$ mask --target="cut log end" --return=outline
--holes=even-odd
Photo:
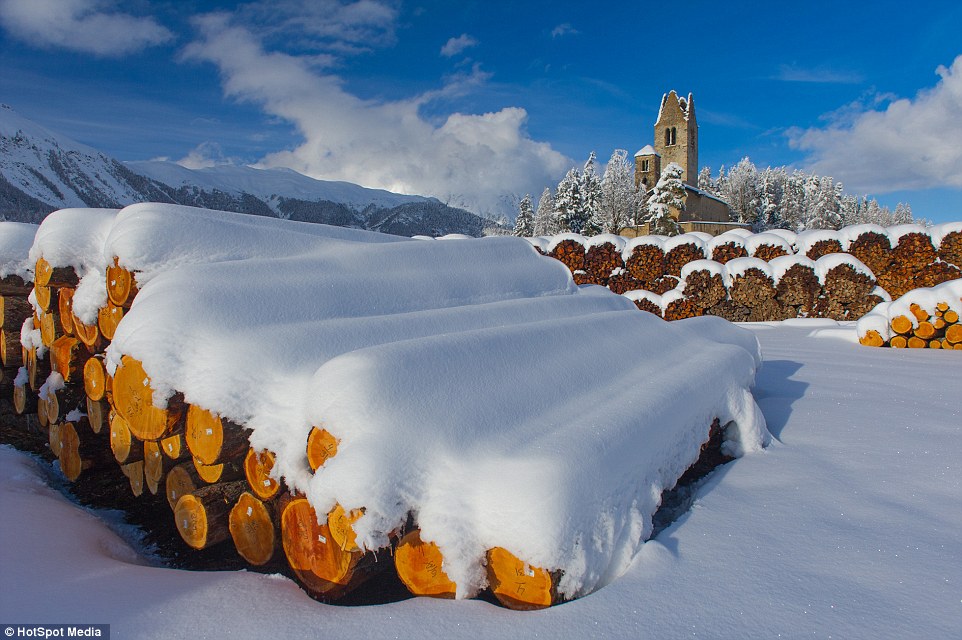
[[[257,566],[263,565],[270,561],[274,554],[277,538],[270,510],[265,504],[251,493],[244,491],[229,514],[229,530],[236,549],[241,556],[251,564]]]
[[[282,545],[289,565],[302,584],[312,595],[334,597],[348,589],[354,575],[354,570],[362,554],[358,552],[347,552],[334,542],[328,525],[318,523],[316,512],[305,498],[295,498],[286,505],[281,516],[281,529]]]
[[[324,428],[314,426],[310,432],[307,443],[307,457],[310,468],[315,471],[322,466],[329,459],[336,455],[338,446],[338,440]]]
[[[153,390],[150,385],[150,380],[140,362],[129,356],[123,356],[112,383],[112,392],[115,408],[127,422],[132,434],[141,440],[156,440],[164,437],[182,420],[183,408],[178,403],[163,410],[153,405]]]
[[[866,334],[859,339],[861,345],[865,346],[880,347],[884,346],[885,342],[878,331],[869,329]]]
[[[452,599],[456,596],[456,584],[449,579],[443,568],[443,556],[435,543],[422,541],[419,529],[408,533],[400,540],[394,555],[394,560],[397,573],[401,581],[413,595]]]
[[[353,524],[364,514],[364,509],[354,509],[348,513],[340,504],[336,504],[334,508],[328,515],[328,525],[331,531],[332,537],[337,545],[343,550],[347,552],[352,552],[360,550],[356,542],[356,534],[353,528]]]
[[[552,576],[548,571],[528,565],[506,550],[500,547],[495,547],[487,552],[487,573],[490,586],[495,596],[503,606],[518,610],[534,610],[549,607],[556,601]]]
[[[229,525],[229,512],[243,492],[246,483],[238,481],[208,486],[199,489],[178,499],[174,511],[175,523],[182,538],[193,549],[203,549],[227,540],[230,536]]]
[[[250,448],[245,458],[244,465],[245,475],[251,490],[259,500],[268,500],[272,498],[278,493],[280,486],[276,480],[270,477],[270,474],[275,462],[275,457],[273,453],[266,450],[260,451]]]

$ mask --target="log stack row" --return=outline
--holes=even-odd
[[[920,348],[962,350],[962,324],[959,319],[962,314],[962,280],[956,280],[928,289],[917,289],[909,292],[891,303],[880,305],[858,321],[857,328],[860,343],[865,346],[903,348]]]
[[[816,261],[797,256],[782,256],[766,262],[756,258],[735,258],[724,264],[709,259],[690,262],[682,269],[679,287],[663,294],[646,291],[633,291],[625,294],[641,309],[671,320],[703,315],[715,315],[734,322],[776,321],[800,317],[815,317],[854,321],[888,297],[877,286],[874,276],[866,266],[849,254],[827,254]]]
[[[776,320],[797,317],[821,317],[850,320],[857,319],[872,309],[871,303],[898,297],[912,289],[927,288],[962,277],[962,223],[951,223],[928,229],[914,224],[888,228],[862,224],[837,231],[814,231],[797,234],[782,230],[753,234],[740,228],[715,237],[696,232],[670,238],[651,236],[630,239],[608,235],[587,238],[571,234],[530,240],[538,252],[562,261],[571,270],[576,283],[603,285],[620,294],[635,292],[630,296],[649,310],[654,304],[652,294],[661,297],[680,286],[683,268],[696,261],[709,260],[722,264],[748,256],[768,263],[786,256],[799,256],[815,261],[827,255],[849,254],[865,265],[880,288],[877,296],[865,296],[859,301],[833,287],[816,286],[803,266],[783,275],[788,277],[778,295],[771,294],[762,270],[747,274],[723,300],[713,300],[719,293],[705,295],[701,279],[692,285],[696,295],[670,296],[660,314],[667,318],[687,317],[688,313],[711,313],[733,320],[761,319]]]

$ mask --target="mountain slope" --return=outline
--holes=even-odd
[[[49,212],[66,207],[120,207],[139,202],[165,202],[333,225],[371,229],[399,235],[442,235],[455,232],[477,236],[496,224],[465,210],[450,207],[433,198],[393,193],[345,182],[317,180],[288,169],[260,169],[244,166],[222,166],[193,170],[171,162],[153,161],[122,163],[88,146],[36,124],[5,105],[0,105],[0,218],[37,223]]]

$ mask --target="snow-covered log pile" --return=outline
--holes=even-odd
[[[528,239],[541,253],[561,260],[571,269],[577,284],[601,284],[620,294],[627,294],[644,309],[660,308],[660,314],[669,319],[709,313],[733,320],[777,320],[795,317],[823,317],[841,320],[858,319],[881,301],[899,296],[914,288],[927,288],[962,277],[962,223],[948,223],[927,228],[912,224],[886,228],[875,225],[856,225],[836,231],[809,231],[797,234],[781,229],[755,234],[739,228],[715,237],[697,232],[672,237],[644,236],[628,240],[614,236],[582,237],[574,234]],[[769,264],[772,272],[759,264],[725,280],[725,287],[735,286],[722,301],[705,299],[703,276],[695,275],[696,281],[682,286],[682,273],[692,276],[691,264],[707,260],[723,265],[748,258]],[[816,277],[813,264],[824,257],[846,255],[851,269],[834,262],[837,271]],[[876,283],[880,289],[871,294],[874,284],[865,291],[865,282],[857,273]],[[621,246],[621,262],[612,254]],[[710,267],[709,272],[721,278],[720,272]],[[596,259],[604,246],[604,260]],[[588,267],[588,256],[593,253],[592,267]],[[717,297],[719,291],[717,282],[712,290]],[[770,284],[776,287],[777,295],[772,295]],[[858,286],[847,284],[860,280]]]
[[[962,280],[954,280],[932,288],[912,290],[894,301],[880,304],[857,322],[857,330],[861,344],[869,346],[888,346],[896,348],[926,348],[962,350],[962,324],[959,319],[962,312]]]
[[[488,587],[508,607],[537,608],[592,592],[619,577],[650,533],[660,496],[710,451],[733,457],[763,447],[769,436],[750,390],[760,358],[754,336],[719,319],[699,318],[672,324],[639,312],[627,298],[575,285],[567,268],[540,257],[518,238],[419,241],[353,230],[167,205],[139,204],[118,211],[73,209],[53,213],[40,225],[28,256],[39,274],[31,299],[35,313],[23,323],[21,340],[35,365],[18,373],[18,394],[40,398],[38,416],[65,475],[79,483],[99,483],[100,492],[144,500],[159,493],[157,518],[172,518],[185,543],[196,550],[229,544],[254,567],[280,561],[316,598],[337,599],[363,582],[394,571],[414,594],[467,598]],[[600,242],[589,263],[611,265],[612,252]]]
[[[18,370],[24,363],[23,352],[20,343],[21,328],[25,320],[33,315],[32,308],[27,298],[32,289],[33,275],[33,265],[29,259],[29,254],[37,229],[36,225],[6,221],[0,221],[0,361],[2,365],[0,384],[0,392],[7,396],[12,392],[14,380]]]

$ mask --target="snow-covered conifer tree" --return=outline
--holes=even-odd
[[[684,184],[681,177],[683,173],[682,167],[676,163],[670,163],[663,171],[647,202],[647,215],[645,220],[649,225],[650,233],[670,236],[680,234],[680,228],[677,221],[671,214],[672,207],[679,212],[684,211],[686,197]]]
[[[536,236],[543,236],[552,235],[559,232],[555,225],[554,213],[555,210],[553,197],[550,188],[545,188],[539,200],[538,206],[534,216],[533,234]]]
[[[526,194],[519,203],[519,212],[515,222],[514,235],[520,237],[532,237],[534,229],[534,213],[530,194]]]
[[[633,183],[632,164],[628,159],[628,152],[623,149],[615,149],[606,167],[601,183],[601,199],[597,215],[589,221],[589,226],[598,227],[600,232],[617,234],[622,227],[634,224],[637,195]]]
[[[585,221],[582,210],[583,202],[580,189],[581,185],[580,174],[576,168],[572,168],[559,183],[555,193],[554,201],[555,211],[555,219],[560,232],[566,232],[581,233]]]

